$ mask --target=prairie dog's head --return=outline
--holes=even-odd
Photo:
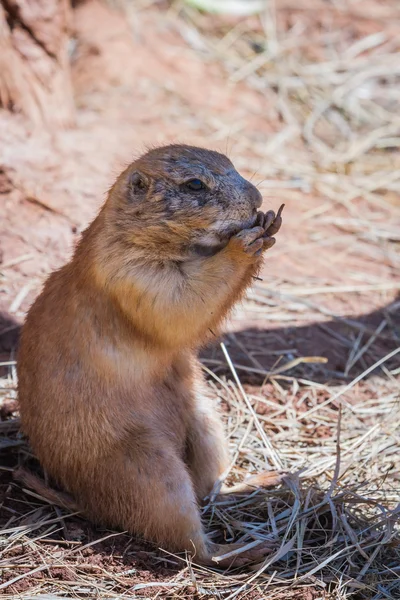
[[[171,145],[151,150],[133,163],[123,172],[112,189],[105,207],[107,223],[124,243],[156,253],[157,257],[182,257],[192,247],[211,248],[225,244],[233,234],[246,227],[252,226],[256,219],[257,209],[261,206],[262,198],[257,188],[241,176],[227,157],[217,152],[185,145]]]

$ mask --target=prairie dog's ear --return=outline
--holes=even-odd
[[[146,192],[149,186],[149,181],[148,177],[139,171],[134,171],[129,175],[128,180],[128,188],[129,198],[132,199],[136,196],[138,196]]]

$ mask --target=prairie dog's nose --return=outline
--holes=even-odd
[[[246,192],[251,202],[252,207],[256,209],[261,207],[263,199],[261,194],[257,188],[252,184],[250,182],[246,182]]]

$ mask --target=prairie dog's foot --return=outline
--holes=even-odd
[[[250,493],[259,488],[263,488],[265,489],[277,486],[283,481],[286,474],[285,472],[269,471],[265,471],[246,478],[244,481],[229,487],[223,485],[218,495]]]
[[[248,544],[239,543],[225,544],[217,544],[210,542],[208,543],[210,557],[204,563],[214,566],[218,566],[224,568],[244,566],[248,564],[263,558],[274,550],[274,543],[266,541],[268,542],[262,542],[257,545],[242,552],[234,552],[243,548]]]

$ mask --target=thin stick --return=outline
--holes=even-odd
[[[331,397],[322,403],[314,407],[307,412],[302,415],[302,418],[306,419],[307,418],[314,413],[335,401],[353,387],[366,376],[388,360],[396,355],[400,352],[400,346],[398,348],[389,353],[381,359],[375,363],[358,376],[341,390]]]
[[[253,417],[255,424],[260,436],[264,443],[265,447],[268,451],[272,461],[274,465],[277,470],[283,470],[283,464],[273,447],[260,422],[258,417],[250,403],[241,383],[234,366],[229,355],[227,351],[224,343],[221,343],[221,347],[232,373],[236,383],[240,391],[248,409]]]

